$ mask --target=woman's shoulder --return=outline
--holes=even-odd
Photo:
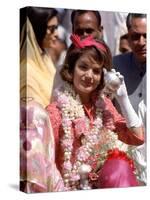
[[[60,128],[62,123],[60,122],[62,122],[61,113],[58,107],[58,103],[56,102],[52,102],[54,103],[49,104],[46,108],[47,111],[52,125],[53,131],[54,129],[54,135],[56,144],[57,146],[59,138],[59,134]]]
[[[54,103],[49,104],[46,108],[47,111],[51,121],[52,121],[52,124],[56,126],[56,125],[61,123],[61,113],[58,107],[58,103],[56,102],[52,102]]]
[[[46,110],[50,111],[52,109],[60,110],[58,108],[58,103],[55,101],[46,106]]]
[[[47,112],[50,114],[55,115],[59,114],[60,116],[60,110],[58,106],[58,102],[55,101],[51,103],[46,107]]]

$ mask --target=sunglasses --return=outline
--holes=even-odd
[[[147,36],[145,32],[144,34],[138,33],[133,33],[131,34],[130,35],[131,40],[136,41],[140,39],[142,35],[143,36],[145,40]]]
[[[49,25],[51,26],[47,26],[47,28],[51,33],[52,35],[55,31],[56,29],[57,31],[58,25]]]

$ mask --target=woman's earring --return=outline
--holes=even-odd
[[[47,34],[50,34],[51,33],[49,29],[47,29],[46,33],[47,31]]]

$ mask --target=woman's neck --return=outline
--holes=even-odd
[[[80,99],[83,105],[84,104],[89,104],[91,101],[91,97],[92,95],[91,94],[83,93],[79,91],[78,92],[76,88],[74,88],[76,92],[80,97]]]
[[[82,104],[89,104],[90,102],[90,96],[89,95],[81,96],[79,94]]]

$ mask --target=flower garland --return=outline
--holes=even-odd
[[[90,127],[90,121],[85,114],[83,106],[80,99],[79,95],[74,92],[73,86],[65,82],[64,87],[56,89],[56,98],[57,102],[62,114],[62,125],[64,133],[63,137],[61,139],[61,146],[64,152],[64,160],[62,170],[63,168],[63,177],[66,190],[74,190],[78,189],[78,185],[80,178],[79,169],[82,164],[87,163],[89,158],[93,153],[95,149],[95,146],[99,144],[100,140],[102,139],[101,134],[104,128],[102,118],[103,112],[107,109],[104,101],[104,97],[101,93],[95,102],[96,108],[96,116],[92,127]],[[77,137],[83,136],[81,141],[82,145],[76,150],[75,155],[75,161],[72,163],[71,157],[72,159],[73,147],[74,137],[72,129],[73,125],[74,125]],[[110,149],[108,144],[107,148],[104,144],[105,153]],[[115,134],[115,139],[117,137]]]

